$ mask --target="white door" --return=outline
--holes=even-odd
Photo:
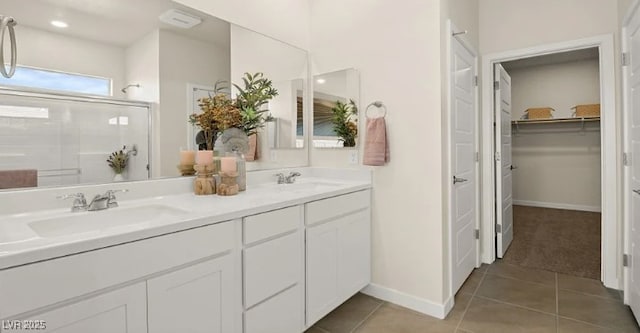
[[[511,79],[509,75],[502,66],[498,64],[495,69],[495,113],[496,144],[495,147],[496,154],[495,158],[496,182],[496,222],[497,244],[497,254],[498,258],[503,258],[513,238],[512,171],[511,103]]]
[[[234,308],[234,297],[240,297],[235,294],[233,269],[234,269],[233,257],[230,253],[220,257],[151,279],[147,282],[148,302],[148,333],[173,333],[177,332],[204,333],[230,333],[239,331],[235,327],[235,317],[239,309]]]
[[[629,54],[629,62],[626,68],[625,93],[627,104],[625,121],[627,132],[627,140],[626,151],[628,155],[628,161],[625,172],[625,192],[628,218],[626,231],[627,235],[626,253],[631,255],[630,263],[625,280],[625,297],[636,317],[640,319],[640,30],[640,12],[637,8],[625,29],[626,46]]]
[[[119,289],[108,293],[99,295],[43,313],[25,319],[29,322],[42,322],[44,326],[35,325],[29,329],[13,329],[5,326],[6,332],[33,332],[79,333],[147,333],[147,319],[145,282]]]
[[[475,85],[476,63],[476,57],[456,38],[452,38],[451,81],[451,115],[450,120],[451,146],[451,165],[452,171],[451,188],[451,211],[452,269],[453,283],[452,288],[454,295],[472,271],[476,265],[477,254],[476,225],[477,177],[476,144],[476,89]]]

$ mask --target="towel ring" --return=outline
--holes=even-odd
[[[380,101],[374,101],[368,105],[365,111],[365,117],[370,118],[369,115],[369,111],[371,107],[381,108],[383,109],[383,113],[381,117],[385,117],[387,113],[387,109],[385,105]]]

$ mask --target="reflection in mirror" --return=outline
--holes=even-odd
[[[197,148],[194,141],[197,131],[188,121],[189,115],[200,112],[199,99],[211,96],[216,82],[223,81],[241,84],[244,73],[263,72],[282,93],[267,106],[273,116],[279,119],[260,130],[260,158],[249,170],[307,165],[307,152],[276,154],[274,149],[298,147],[303,140],[301,134],[292,130],[300,120],[296,114],[298,99],[304,97],[306,77],[306,52],[169,0],[106,0],[0,0],[1,15],[13,16],[17,20],[18,68],[13,78],[0,80],[0,188],[65,185],[109,182],[116,178],[118,167],[110,166],[107,160],[112,153],[122,151],[128,163],[120,177],[127,181],[179,175],[178,165],[180,149]],[[267,128],[277,124],[272,132]]]
[[[313,109],[313,148],[349,148],[356,147],[358,142],[359,92],[359,75],[355,69],[347,69],[314,76]]]

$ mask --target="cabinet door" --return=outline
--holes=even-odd
[[[0,332],[31,332],[35,331],[42,332],[71,333],[146,333],[147,329],[145,284],[144,282],[126,287],[65,306],[19,321],[9,320],[3,321]],[[20,325],[22,329],[13,329]],[[41,322],[44,326],[38,325],[37,322]]]
[[[371,274],[370,243],[370,214],[368,209],[345,217],[339,220],[338,237],[339,246],[338,261],[339,266],[338,269],[339,293],[343,298],[341,302],[347,299],[370,283]]]
[[[332,221],[306,230],[306,285],[307,289],[306,294],[306,316],[308,327],[330,312],[338,302],[338,258],[339,248],[338,225]]]
[[[233,257],[230,253],[226,255],[152,279],[147,282],[148,294],[148,317],[149,333],[173,333],[178,332],[201,333],[223,333],[236,332],[234,325],[236,315],[241,316],[240,312],[236,310],[234,298],[241,298],[239,294],[235,292],[233,269]]]
[[[307,306],[306,321],[308,327],[326,315],[370,282],[370,226],[369,209],[342,217],[326,223],[311,227],[306,229],[306,279],[307,287],[306,302]]]

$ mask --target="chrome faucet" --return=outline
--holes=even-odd
[[[117,199],[114,194],[118,192],[128,192],[127,188],[122,190],[107,190],[104,194],[100,195],[96,195],[89,204],[87,210],[90,211],[95,211],[102,210],[110,208],[118,207]]]
[[[277,183],[280,184],[291,184],[295,182],[296,178],[297,177],[302,175],[298,172],[290,172],[288,176],[286,176],[282,173],[275,174],[274,176],[278,177],[277,178]]]
[[[298,177],[302,175],[298,172],[290,172],[290,174],[289,175],[285,177],[285,183],[290,184],[295,183],[296,177]]]
[[[77,212],[86,211],[88,210],[88,206],[86,200],[86,199],[83,193],[75,193],[77,194],[73,194],[63,195],[56,198],[60,199],[64,199],[62,200],[70,199],[74,199],[71,209],[71,212]]]

